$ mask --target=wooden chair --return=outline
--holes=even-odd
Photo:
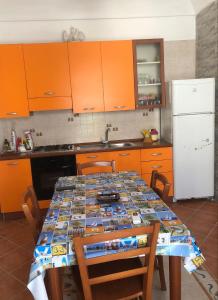
[[[100,234],[87,237],[75,237],[73,241],[76,255],[79,267],[80,275],[82,283],[83,295],[85,300],[113,300],[117,299],[122,300],[132,299],[140,297],[145,300],[152,300],[152,289],[154,265],[156,245],[160,226],[160,222],[155,222],[153,225],[140,227],[131,229],[127,229],[105,234]],[[83,246],[85,245],[124,238],[140,235],[146,235],[149,234],[148,242],[146,246],[142,248],[133,249],[125,251],[93,258],[86,259]],[[145,264],[139,259],[138,255],[146,255]]]
[[[169,196],[170,184],[167,179],[164,175],[155,170],[152,173],[151,179],[150,186],[160,197],[164,202],[165,202],[169,201]],[[163,256],[158,256],[160,255],[156,256],[156,265],[159,271],[160,281],[161,286],[161,290],[166,290],[166,284],[164,271],[163,260]],[[162,183],[161,184],[161,187],[158,187],[158,182]]]
[[[77,171],[78,175],[83,175],[83,169],[94,167],[106,167],[108,166],[112,168],[112,172],[115,172],[115,161],[113,160],[111,161],[99,161],[89,162],[81,164],[78,164],[77,167]]]
[[[169,183],[167,178],[162,174],[155,170],[152,173],[151,179],[150,186],[160,197],[162,200],[167,202],[169,199],[169,197],[170,183]],[[160,182],[162,188],[158,187],[158,182]]]
[[[35,242],[37,242],[39,234],[40,234],[41,230],[42,221],[41,217],[40,210],[37,198],[34,190],[32,186],[29,186],[24,194],[22,202],[22,208],[26,218],[31,228],[32,234]]]

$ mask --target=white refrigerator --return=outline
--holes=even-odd
[[[173,146],[173,161],[174,183],[174,201],[195,198],[214,198],[214,160],[215,102],[215,82],[214,78],[207,78],[204,79],[174,80],[168,84],[168,92],[166,108],[161,109],[161,137],[168,141],[172,142]]]

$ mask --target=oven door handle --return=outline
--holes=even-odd
[[[73,166],[69,165],[64,165],[59,168],[63,169],[70,168]]]

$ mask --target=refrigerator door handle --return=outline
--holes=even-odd
[[[183,113],[172,115],[175,116],[181,116],[196,115],[204,115],[215,114],[212,112],[198,112],[200,113],[196,112],[194,113]]]

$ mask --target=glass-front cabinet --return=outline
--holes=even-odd
[[[164,68],[163,39],[149,39],[147,40],[133,40],[133,45],[135,76],[135,89],[136,109],[141,109],[150,108],[161,107],[165,105],[165,91]]]

